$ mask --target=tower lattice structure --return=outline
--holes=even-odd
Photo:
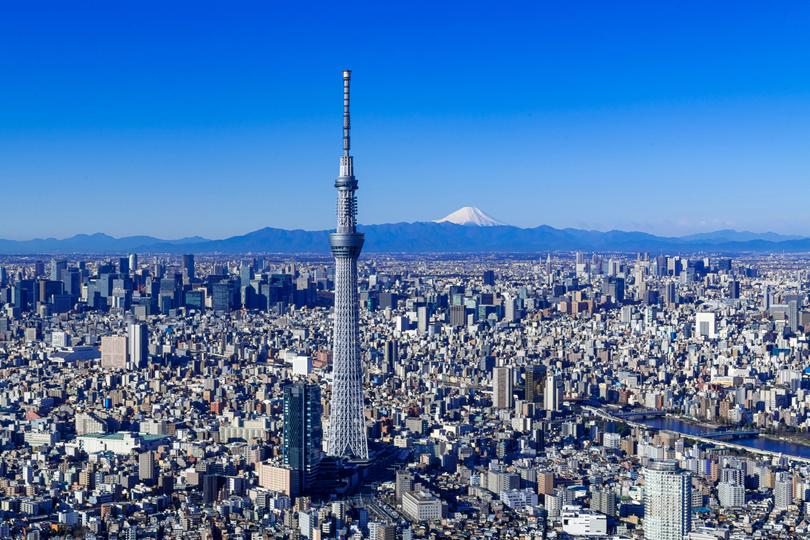
[[[356,231],[356,217],[357,205],[355,193],[358,185],[353,169],[353,159],[350,153],[350,87],[351,71],[343,70],[344,89],[343,152],[340,159],[340,174],[334,183],[338,191],[337,204],[337,232],[330,234],[330,245],[335,261],[335,277],[332,386],[328,446],[328,454],[337,457],[368,459],[368,447],[364,416],[363,379],[359,337],[359,304],[357,270],[357,261],[364,242],[364,235]]]

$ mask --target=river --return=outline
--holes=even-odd
[[[760,437],[748,437],[728,441],[747,447],[801,457],[810,459],[810,446],[792,442],[781,441]],[[700,435],[713,432],[711,428],[670,417],[659,417],[641,420],[640,422],[650,427],[682,433],[689,435]]]

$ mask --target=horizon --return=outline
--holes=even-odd
[[[514,226],[634,231],[671,237],[729,229],[806,236],[810,230],[803,191],[810,168],[810,76],[800,68],[810,49],[810,6],[796,2],[774,10],[697,4],[632,8],[522,5],[522,18],[474,3],[461,12],[442,6],[328,6],[303,10],[251,2],[235,10],[216,6],[144,4],[137,9],[108,5],[94,8],[54,4],[6,7],[0,27],[8,83],[0,89],[0,171],[6,203],[0,216],[0,239],[66,238],[99,230],[114,237],[142,235],[171,239],[193,236],[220,239],[264,228],[328,230],[334,222],[333,184],[340,154],[340,70],[353,69],[353,145],[358,181],[361,224],[433,221],[467,202]],[[338,18],[355,22],[352,33],[333,23]]]
[[[303,231],[308,233],[334,231],[335,227],[320,229],[286,228],[269,225],[257,229],[223,237],[209,237],[198,235],[192,235],[180,237],[163,237],[140,233],[113,235],[104,231],[80,232],[67,236],[48,236],[19,239],[0,237],[0,241],[27,242],[45,240],[63,241],[78,237],[88,237],[103,236],[118,240],[128,238],[147,237],[169,242],[188,241],[218,241],[251,234],[262,230]],[[615,232],[649,234],[661,238],[683,239],[708,235],[723,233],[748,234],[761,236],[772,235],[781,237],[778,241],[792,239],[810,239],[810,235],[794,235],[779,233],[772,231],[756,231],[727,228],[707,230],[688,234],[676,235],[655,234],[647,231],[637,230],[607,229],[592,229],[572,227],[557,227],[543,223],[532,226],[522,227],[497,220],[498,223],[485,227],[494,226],[498,227],[524,229],[535,229],[545,227],[550,227],[557,230],[576,230],[601,233]],[[463,206],[439,219],[427,220],[414,220],[383,223],[358,223],[358,227],[368,227],[405,224],[447,224],[474,228],[480,226],[473,223],[456,223],[447,219],[458,212],[468,208],[482,212],[485,218],[495,219],[485,211],[477,207]]]

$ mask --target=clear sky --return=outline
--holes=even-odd
[[[194,235],[219,238],[267,226],[314,229],[333,226],[341,123],[341,68],[353,69],[353,150],[359,182],[359,220],[364,223],[434,220],[464,205],[475,206],[512,225],[633,229],[674,235],[729,227],[810,235],[810,4],[806,2],[399,2],[74,2],[5,1],[0,9],[0,238],[64,237],[75,233],[150,234],[166,238]]]

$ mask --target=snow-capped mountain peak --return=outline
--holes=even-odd
[[[447,222],[459,225],[472,226],[481,226],[485,227],[494,226],[501,226],[506,224],[496,220],[479,209],[475,207],[466,206],[457,210],[446,216],[436,221],[438,223]]]

